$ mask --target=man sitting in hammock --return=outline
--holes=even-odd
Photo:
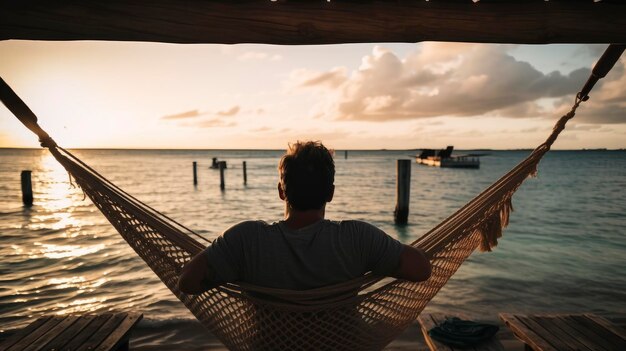
[[[356,278],[370,271],[379,276],[387,276],[414,281],[422,281],[429,278],[431,271],[430,263],[422,250],[401,243],[374,226],[365,222],[352,220],[342,221],[325,220],[325,204],[333,199],[335,166],[331,153],[321,143],[309,141],[292,144],[279,163],[278,195],[285,203],[285,219],[270,225],[262,221],[245,221],[228,229],[204,251],[192,259],[184,268],[179,281],[179,289],[186,294],[199,294],[223,283],[240,281],[255,285],[279,289],[304,290],[330,285]]]

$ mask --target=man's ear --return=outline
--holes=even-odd
[[[280,182],[278,182],[277,186],[279,197],[280,199],[284,201],[286,198]]]
[[[326,201],[327,203],[328,201],[328,203],[332,201],[334,195],[334,191],[335,189],[334,185],[332,185],[329,195]]]

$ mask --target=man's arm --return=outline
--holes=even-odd
[[[239,280],[241,271],[240,267],[243,256],[243,241],[242,236],[248,233],[253,233],[258,223],[251,221],[246,221],[238,224],[228,229],[219,237],[214,240],[204,251],[197,255],[183,267],[178,283],[179,290],[187,294],[200,294],[225,282],[233,282]]]
[[[395,278],[403,279],[416,282],[428,280],[431,275],[431,265],[423,250],[407,245],[403,245],[403,248],[401,252],[398,267],[392,276]]]
[[[216,279],[216,276],[213,269],[209,265],[208,261],[204,252],[197,255],[183,267],[178,283],[179,290],[186,294],[200,294],[210,289],[219,285],[219,283]]]

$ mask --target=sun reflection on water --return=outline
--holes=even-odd
[[[82,276],[74,276],[76,277],[60,278],[53,278],[48,280],[48,284],[53,285],[55,285],[55,288],[61,289],[78,286],[80,283],[84,283],[86,280],[86,278]]]
[[[43,197],[38,203],[47,211],[57,213],[61,212],[69,214],[75,205],[77,205],[76,200],[77,189],[72,187],[68,173],[58,161],[50,154],[47,153],[42,155],[41,162],[41,169],[40,178],[38,183],[41,187],[39,191]]]
[[[116,277],[107,276],[110,271],[99,268],[103,257],[118,256],[120,252],[107,250],[111,243],[100,238],[99,226],[107,220],[93,215],[95,209],[91,203],[85,200],[81,189],[73,186],[65,169],[49,153],[42,153],[30,167],[34,170],[33,177],[35,205],[30,211],[24,212],[23,221],[8,224],[17,235],[25,230],[29,235],[20,242],[9,243],[2,252],[13,262],[33,266],[28,271],[12,273],[9,281],[14,299],[12,303],[19,304],[30,315],[35,316],[45,313],[66,314],[73,313],[92,312],[104,309],[113,297],[106,293],[106,285]]]
[[[54,278],[48,279],[48,284],[55,286],[52,288],[57,289],[78,288],[78,292],[92,291],[96,288],[101,286],[111,280],[103,277],[95,280],[89,280],[83,276],[73,276],[75,277]]]
[[[83,224],[83,222],[73,216],[72,212],[57,212],[53,213],[34,215],[31,222],[28,226],[28,229],[32,230],[49,229],[57,230],[74,227],[81,227]]]
[[[43,247],[38,251],[41,255],[47,258],[57,259],[66,258],[74,258],[82,256],[89,254],[96,253],[101,250],[105,248],[105,244],[99,244],[87,246],[77,245],[59,245],[49,244],[35,243],[35,245]]]
[[[12,244],[11,247],[14,251],[15,256],[16,255],[20,255],[22,254],[24,250],[19,246],[14,244]]]
[[[43,153],[40,157],[36,172],[33,173],[35,177],[34,181],[35,185],[34,189],[36,210],[32,212],[29,223],[25,226],[27,230],[61,230],[69,228],[81,228],[92,223],[87,223],[76,214],[77,209],[86,205],[83,199],[81,190],[72,186],[67,172],[54,158],[50,153]],[[68,236],[66,233],[64,237]]]
[[[57,303],[56,307],[62,310],[56,312],[57,315],[63,315],[76,313],[93,312],[101,308],[106,300],[107,302],[107,297],[91,297],[93,298],[77,299],[68,304],[61,303]]]

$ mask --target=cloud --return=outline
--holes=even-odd
[[[537,127],[532,127],[528,128],[522,129],[518,131],[517,130],[511,131],[506,131],[509,133],[520,133],[522,134],[533,133],[541,131],[541,128]]]
[[[601,79],[589,94],[590,98],[588,101],[581,104],[573,121],[591,124],[621,124],[626,123],[626,57],[622,56],[605,78]],[[558,100],[555,104],[554,114],[558,116],[566,113],[570,110],[573,103],[573,97],[568,97]],[[583,86],[579,83],[576,90]]]
[[[219,111],[216,114],[220,116],[233,116],[237,114],[240,110],[240,106],[236,105],[227,110]]]
[[[240,106],[236,105],[228,109],[215,112],[200,112],[197,110],[192,110],[176,114],[164,116],[160,119],[169,120],[179,120],[178,125],[183,127],[204,128],[218,128],[216,127],[224,128],[237,126],[237,123],[233,121],[228,121],[224,120],[224,117],[228,118],[239,113],[240,109]],[[206,115],[215,115],[218,116],[210,119],[202,118],[201,117]]]
[[[606,132],[613,131],[613,129],[609,128],[607,128],[599,124],[572,124],[567,126],[568,131],[569,130],[580,131],[601,132]]]
[[[232,121],[231,122],[227,122],[223,120],[218,118],[214,118],[214,119],[205,120],[182,124],[182,126],[189,127],[204,128],[227,127],[233,127],[237,125],[237,123]]]
[[[566,77],[555,71],[545,76],[528,63],[518,61],[506,53],[506,48],[481,45],[453,44],[433,44],[427,43],[421,51],[413,54],[403,61],[388,51],[379,49],[365,59],[362,67],[344,88],[337,107],[338,118],[371,120],[420,118],[439,116],[475,116],[489,113],[503,116],[498,110],[507,109],[506,117],[526,117],[536,108],[523,105],[543,97],[556,97],[576,92],[572,86],[579,76],[588,74],[588,69],[578,70]]]
[[[161,119],[168,120],[184,119],[191,118],[195,118],[203,115],[206,113],[201,113],[197,110],[192,110],[188,111],[176,114],[162,116]]]
[[[272,130],[272,128],[266,126],[262,126],[262,127],[255,128],[250,130],[250,131],[255,132],[267,132]]]
[[[326,86],[332,88],[336,88],[342,84],[347,80],[347,73],[345,68],[341,67],[339,68],[334,68],[328,72],[314,72],[307,70],[297,70],[292,73],[290,78],[294,81],[295,85],[299,87],[305,87]]]
[[[196,109],[197,110],[191,110],[180,113],[164,116],[160,119],[167,120],[183,120],[196,119],[203,116],[207,115],[214,114],[221,117],[228,117],[236,115],[240,112],[241,108],[237,105],[225,110],[218,111],[214,113],[210,112],[200,112]],[[214,120],[203,121],[200,123],[206,123],[209,121],[216,121],[219,119],[212,119]]]
[[[277,54],[271,54],[264,52],[248,51],[238,56],[237,59],[240,61],[280,61],[284,58],[281,55]]]
[[[509,53],[512,47],[477,44],[445,43],[424,43],[419,49],[403,58],[384,48],[376,47],[372,53],[363,58],[360,67],[349,74],[344,67],[322,72],[314,72],[303,70],[293,71],[289,80],[300,82],[296,86],[300,88],[321,88],[328,100],[325,114],[339,120],[379,121],[416,119],[443,116],[463,117],[478,116],[495,116],[512,118],[543,117],[552,117],[563,109],[566,100],[570,106],[574,96],[590,74],[590,68],[579,68],[566,75],[558,71],[544,74],[527,62],[518,60]],[[623,72],[624,58],[612,73],[614,77],[599,83],[594,95],[598,95],[593,111],[582,119],[588,123],[624,123],[626,119],[624,115],[626,99],[626,77]],[[546,104],[547,99],[553,104]]]

